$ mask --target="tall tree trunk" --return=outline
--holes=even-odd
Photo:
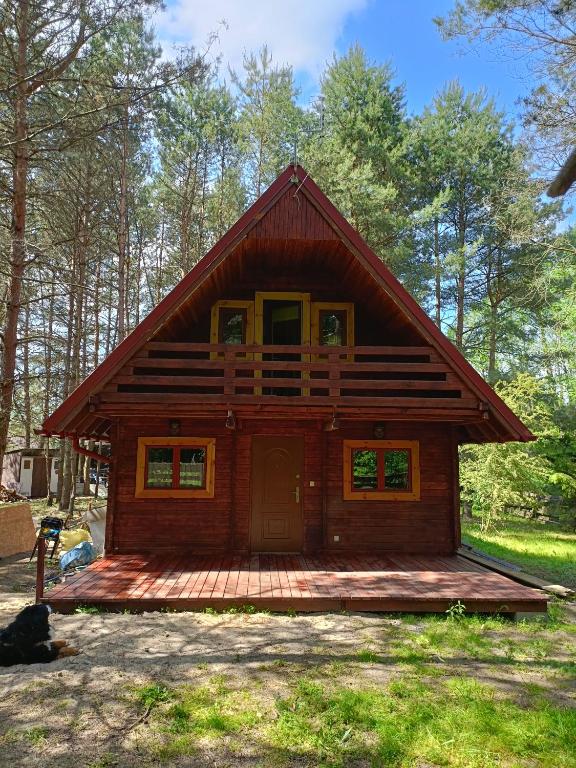
[[[73,286],[76,279],[76,263],[74,257],[70,279],[66,342],[63,384],[63,400],[69,395],[71,390],[72,364],[72,352],[74,329],[75,291]],[[68,438],[64,438],[61,442],[60,449],[59,475],[57,496],[60,510],[64,510],[68,508],[70,496],[70,446]]]
[[[25,439],[25,444],[26,448],[31,448],[31,423],[32,419],[31,408],[30,383],[29,349],[30,327],[30,304],[26,301],[24,315],[23,338],[22,342],[23,350],[22,358],[23,386],[23,408]]]
[[[62,486],[59,504],[59,509],[62,511],[68,510],[72,491],[72,482],[71,447],[69,439],[65,437],[64,441],[63,462],[61,467],[62,479]]]
[[[439,223],[438,218],[435,218],[434,223],[434,248],[435,282],[435,321],[439,329],[441,330],[442,321],[441,320],[441,279],[442,275],[441,270],[441,264],[439,238]]]
[[[497,340],[498,318],[498,304],[491,301],[490,308],[489,346],[488,365],[487,377],[490,384],[494,384],[497,378],[496,363]]]
[[[47,489],[46,498],[47,506],[52,506],[53,500],[51,489],[52,464],[55,459],[51,458],[50,442],[50,438],[46,437],[44,445],[45,455],[45,469]]]
[[[2,358],[0,368],[2,376],[0,398],[0,480],[1,480],[4,455],[6,451],[15,381],[18,323],[21,304],[22,285],[26,259],[26,226],[27,182],[29,162],[29,149],[27,140],[27,51],[29,27],[29,0],[20,0],[16,14],[18,41],[16,68],[15,66],[17,84],[15,91],[14,146],[12,190],[11,245],[10,279],[6,304],[6,316],[3,338]]]
[[[75,505],[78,470],[78,461],[79,457],[78,454],[70,448],[70,480],[71,480],[69,501],[67,509],[68,515],[73,516]]]
[[[466,226],[465,213],[463,207],[461,207],[458,214],[458,269],[456,281],[456,330],[455,341],[457,348],[461,351],[463,350],[465,307],[466,254],[465,252],[466,242]]]
[[[117,343],[121,342],[126,336],[126,283],[127,241],[128,237],[127,226],[127,197],[128,191],[127,172],[128,150],[129,110],[128,102],[125,104],[122,125],[122,139],[121,152],[120,175],[119,222],[117,239],[118,245],[118,298],[117,321]]]
[[[96,266],[96,271],[94,281],[94,304],[93,308],[94,324],[94,331],[93,354],[92,369],[97,368],[99,361],[100,331],[100,322],[99,318],[100,310],[101,271],[101,262],[99,259]]]

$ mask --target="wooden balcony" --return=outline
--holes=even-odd
[[[106,406],[104,410],[113,410],[115,405],[141,403],[218,404],[233,408],[244,405],[277,406],[288,403],[304,407],[372,408],[429,409],[442,417],[443,411],[481,418],[478,399],[468,391],[432,347],[369,346],[339,347],[313,346],[232,345],[199,343],[151,342],[116,375],[99,396],[98,403]]]

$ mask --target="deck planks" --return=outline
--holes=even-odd
[[[457,556],[410,556],[402,554],[372,555],[331,555],[270,554],[205,556],[191,555],[122,555],[104,558],[49,592],[45,599],[55,610],[66,611],[83,604],[101,605],[113,609],[151,610],[166,607],[186,610],[208,607],[222,608],[249,604],[271,610],[353,610],[442,612],[458,599],[471,611],[493,612],[546,611],[547,603],[544,594]]]

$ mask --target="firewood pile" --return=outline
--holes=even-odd
[[[9,503],[28,500],[23,496],[22,496],[15,491],[7,488],[0,484],[0,503]]]

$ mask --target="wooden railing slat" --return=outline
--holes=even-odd
[[[431,355],[436,353],[435,348],[428,346],[366,346],[362,345],[352,346],[323,346],[301,345],[272,345],[250,344],[237,345],[188,342],[149,342],[142,347],[146,351],[188,353],[203,353],[230,352],[237,355],[243,355],[256,352],[265,354],[269,353],[276,354],[283,353],[308,355],[312,354],[327,355],[334,352],[343,355],[355,354],[360,355],[386,355],[419,356]]]
[[[435,372],[446,373],[450,370],[445,363],[381,362],[357,362],[339,361],[337,365],[338,370],[352,372],[362,371]],[[236,359],[231,362],[231,366],[237,370],[283,370],[330,371],[335,365],[328,362],[318,361],[311,362],[297,360],[285,361]],[[196,360],[177,358],[155,358],[137,357],[130,362],[133,368],[179,369],[224,370],[224,360]]]

